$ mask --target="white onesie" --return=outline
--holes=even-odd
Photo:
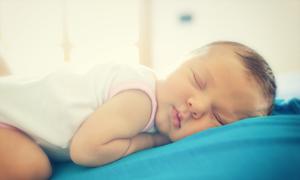
[[[69,144],[72,137],[83,121],[87,119],[95,110],[113,96],[121,91],[129,89],[138,89],[143,91],[148,94],[152,102],[152,113],[148,123],[143,132],[154,132],[154,118],[157,106],[155,95],[155,75],[150,69],[140,65],[133,66],[122,64],[99,64],[85,71],[79,72],[71,68],[63,68],[39,77],[28,77],[8,76],[0,78],[0,122],[17,128],[24,132],[36,141],[45,151],[51,159],[60,161],[69,159]]]

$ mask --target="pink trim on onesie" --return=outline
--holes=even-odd
[[[152,107],[151,115],[149,121],[145,127],[142,131],[143,132],[148,131],[152,127],[154,126],[155,112],[156,114],[157,104],[156,99],[153,91],[146,86],[142,84],[138,83],[132,83],[124,85],[117,86],[117,87],[110,90],[108,94],[109,99],[110,98],[120,92],[125,90],[132,89],[136,89],[141,90],[147,93],[147,94],[150,98],[151,99]]]
[[[21,131],[19,129],[13,126],[9,125],[5,123],[0,122],[0,128],[10,129],[12,130]]]
[[[10,125],[6,123],[0,122],[0,129],[3,128],[3,129],[7,129],[22,133],[24,135],[29,137],[30,139],[31,137],[29,135],[20,129],[11,125]]]

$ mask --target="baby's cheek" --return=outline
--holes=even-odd
[[[172,93],[175,95],[179,98],[183,99],[187,99],[191,97],[191,92],[190,88],[186,85],[182,85],[178,86],[173,86],[171,92]]]
[[[179,98],[182,102],[186,102],[189,97],[190,97],[186,92],[178,90],[174,90],[174,92],[173,92],[176,97],[178,97],[178,100]]]
[[[195,133],[203,131],[213,127],[216,127],[218,125],[216,121],[212,119],[208,118],[204,118],[206,119],[200,119],[198,123],[197,121],[197,124],[192,127],[194,128],[193,132],[195,132]]]

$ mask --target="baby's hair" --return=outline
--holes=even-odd
[[[247,70],[256,80],[260,86],[263,92],[264,96],[268,102],[268,107],[263,111],[263,115],[264,114],[270,115],[272,113],[274,101],[275,100],[276,92],[277,87],[275,77],[273,73],[271,68],[264,58],[251,48],[243,44],[235,42],[229,41],[216,41],[204,46],[206,47],[210,47],[220,45],[224,45],[233,47],[233,51],[238,57],[241,61]]]

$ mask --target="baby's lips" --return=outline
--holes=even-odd
[[[181,126],[181,119],[179,113],[175,107],[173,107],[172,112],[173,124],[176,128],[180,128]]]

